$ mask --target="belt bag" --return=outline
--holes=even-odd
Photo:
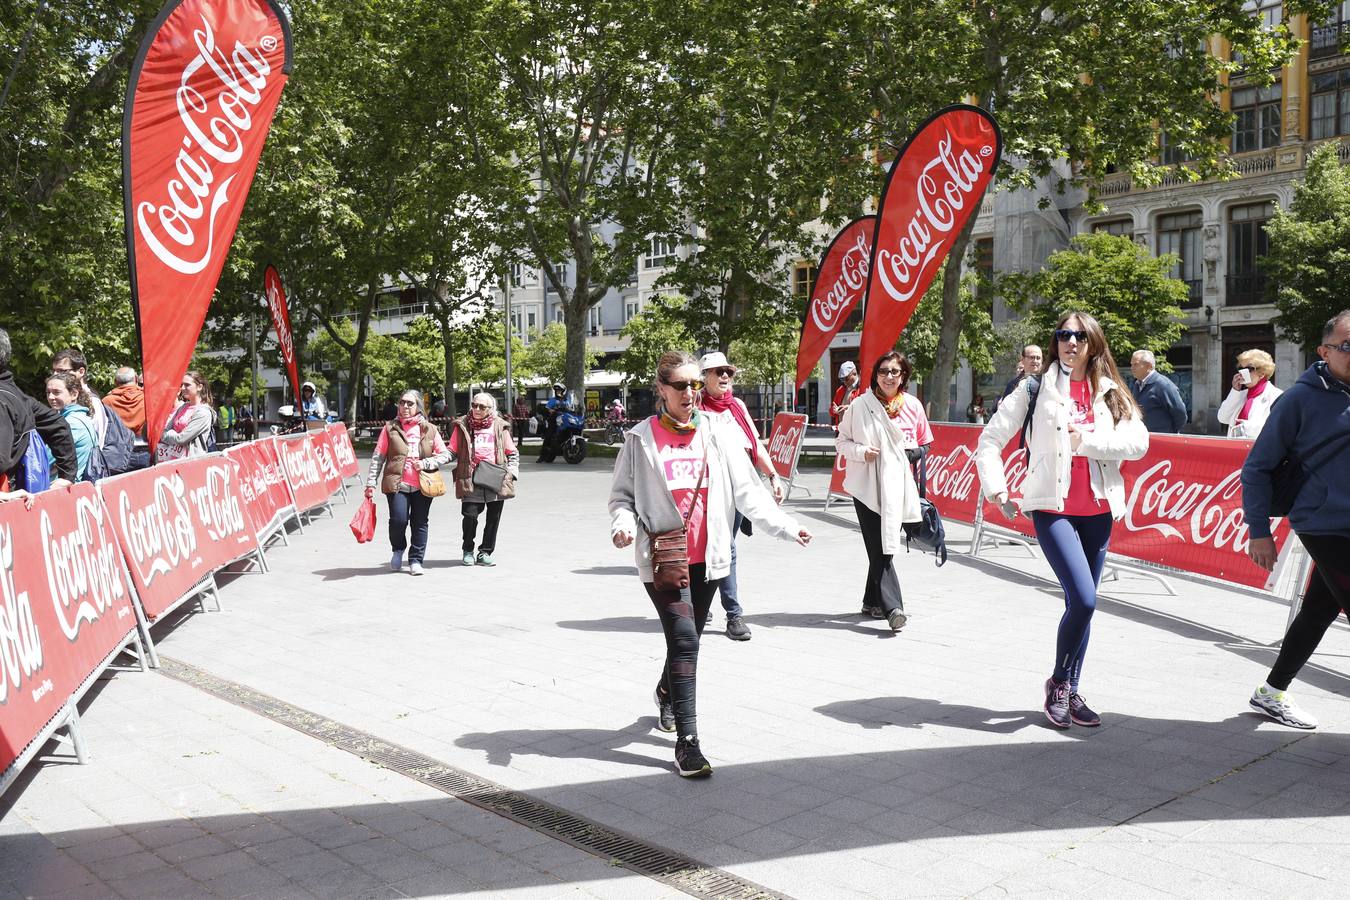
[[[681,528],[657,533],[646,531],[651,545],[653,569],[653,588],[658,591],[679,591],[690,587],[688,544],[688,524],[707,474],[707,445],[705,436],[702,471],[693,492],[688,510],[683,514]]]

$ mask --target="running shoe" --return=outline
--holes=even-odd
[[[463,551],[462,560],[463,565],[468,566],[473,566],[475,563],[475,556],[472,550]]]
[[[480,551],[477,555],[476,564],[479,566],[490,567],[495,566],[491,553],[484,552]]]
[[[1068,698],[1070,718],[1074,724],[1086,727],[1098,727],[1101,723],[1101,717],[1087,705],[1083,697],[1075,691],[1071,690]]]
[[[676,722],[673,710],[673,703],[670,695],[663,695],[659,688],[654,691],[654,697],[658,710],[657,728],[662,732],[671,733],[676,730]]]
[[[734,615],[727,618],[726,632],[727,636],[733,640],[740,641],[751,640],[751,632],[748,626],[744,621],[742,616]]]
[[[396,571],[401,571],[403,562],[404,551],[399,550],[393,553],[391,558],[390,565],[391,570]]]
[[[904,628],[907,622],[908,617],[906,613],[899,609],[894,609],[887,616],[888,623],[893,632],[898,632]]]
[[[418,561],[412,561],[409,566],[410,574],[414,576],[420,576],[424,574],[422,562]]]
[[[1044,706],[1044,713],[1051,724],[1058,728],[1067,729],[1071,724],[1069,701],[1070,690],[1068,682],[1058,682],[1052,678],[1047,680],[1045,684],[1046,698]]]
[[[1319,723],[1317,719],[1300,708],[1286,691],[1275,690],[1264,684],[1255,690],[1249,701],[1250,707],[1265,714],[1280,724],[1293,728],[1309,730],[1317,728]]]
[[[677,772],[681,777],[692,778],[706,777],[712,775],[712,767],[701,752],[697,736],[693,735],[679,738],[676,745],[675,754],[675,763]]]

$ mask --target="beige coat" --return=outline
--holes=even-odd
[[[883,554],[895,554],[904,548],[903,524],[921,521],[921,513],[917,487],[905,450],[918,445],[909,442],[907,447],[892,423],[884,407],[873,391],[868,390],[850,403],[840,420],[836,448],[846,461],[845,491],[881,516]],[[863,450],[868,446],[879,448],[880,454],[874,461],[864,461]],[[919,402],[917,398],[908,395],[906,402]]]

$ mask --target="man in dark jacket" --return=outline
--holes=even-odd
[[[0,327],[0,473],[11,474],[20,464],[28,448],[29,432],[35,428],[55,458],[52,487],[66,486],[75,479],[77,470],[74,441],[69,426],[57,411],[24,394],[16,385],[11,371],[12,347],[8,333]]]
[[[1144,422],[1149,432],[1166,433],[1178,433],[1187,422],[1188,414],[1178,388],[1174,382],[1155,371],[1156,359],[1153,353],[1147,350],[1138,350],[1131,356],[1130,369],[1135,381],[1131,390],[1142,412]]]
[[[996,405],[1013,392],[1026,378],[1040,375],[1044,355],[1040,347],[1032,343],[1023,347],[1014,376],[1007,384]]]

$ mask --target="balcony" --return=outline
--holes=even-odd
[[[1341,22],[1315,26],[1311,30],[1309,53],[1311,59],[1321,59],[1339,55],[1346,41],[1350,39],[1350,22]]]
[[[1225,306],[1244,306],[1257,305],[1267,302],[1266,288],[1268,279],[1264,273],[1254,272],[1226,275],[1226,287]]]

